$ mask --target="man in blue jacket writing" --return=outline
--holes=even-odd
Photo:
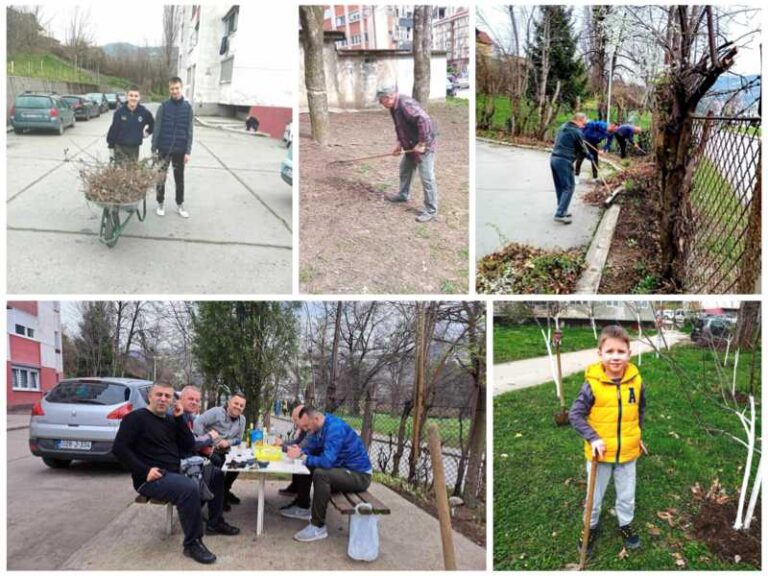
[[[313,472],[311,476],[296,476],[297,497],[295,505],[280,512],[284,517],[310,520],[310,524],[294,536],[297,541],[308,542],[327,538],[325,519],[331,491],[358,492],[367,490],[371,483],[372,467],[365,447],[359,435],[343,420],[329,413],[325,414],[311,407],[304,407],[299,414],[299,427],[309,433],[306,446],[302,448],[298,445],[288,446],[287,453],[288,457],[302,459]],[[310,490],[314,488],[310,511]]]

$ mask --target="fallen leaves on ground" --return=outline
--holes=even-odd
[[[629,555],[628,550],[624,547],[623,546],[621,550],[618,554],[618,560],[622,560],[626,559]]]
[[[675,526],[675,516],[677,516],[678,511],[674,508],[669,508],[663,511],[658,511],[656,514],[658,518],[667,522],[671,528]]]
[[[673,552],[672,555],[675,560],[675,565],[680,568],[685,568],[687,563],[681,553],[677,552]]]

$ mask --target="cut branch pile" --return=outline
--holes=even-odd
[[[155,165],[152,160],[147,159],[137,162],[108,163],[100,162],[82,162],[78,172],[84,187],[85,196],[89,201],[107,204],[129,204],[138,202],[144,199],[148,190],[157,184],[159,180],[163,175],[159,165]]]

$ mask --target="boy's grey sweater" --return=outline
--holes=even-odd
[[[196,418],[194,422],[193,432],[197,436],[204,434],[213,429],[224,439],[228,440],[232,446],[241,443],[245,428],[245,417],[242,415],[234,419],[228,415],[225,407],[215,407],[208,410]]]

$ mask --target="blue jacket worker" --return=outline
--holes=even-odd
[[[642,131],[640,127],[630,124],[624,124],[615,128],[613,132],[608,137],[606,144],[605,151],[609,151],[612,143],[613,137],[615,137],[620,149],[620,156],[623,160],[627,155],[627,145],[629,144],[638,149],[637,145],[634,141],[634,136]]]
[[[109,150],[114,150],[114,156],[116,161],[132,160],[137,161],[139,157],[139,151],[145,136],[153,134],[154,120],[152,113],[140,103],[140,92],[138,87],[132,86],[126,91],[127,101],[116,109],[107,136],[107,142]]]
[[[592,155],[592,173],[593,181],[598,179],[599,153],[600,143],[611,135],[617,129],[615,124],[608,125],[606,121],[588,121],[582,130],[582,136],[587,148]],[[575,178],[577,184],[580,175],[582,163],[585,157],[579,154],[576,161],[575,168]]]
[[[193,138],[194,116],[191,104],[182,95],[182,80],[178,77],[172,77],[169,82],[170,98],[162,103],[157,112],[152,141],[152,152],[158,154],[161,163],[162,173],[160,182],[156,188],[157,207],[156,214],[161,217],[165,215],[164,203],[165,195],[165,181],[169,165],[172,165],[175,185],[175,197],[178,214],[184,218],[189,218],[189,214],[184,208],[184,169],[190,157]]]
[[[290,446],[287,450],[288,458],[302,458],[307,467],[314,469],[312,475],[296,477],[297,491],[297,498],[294,505],[281,511],[282,516],[310,521],[309,525],[293,536],[296,541],[309,542],[326,538],[325,516],[332,491],[349,492],[361,492],[367,490],[371,482],[372,468],[366,449],[359,435],[343,420],[329,413],[323,413],[311,407],[303,407],[299,414],[299,428],[311,433],[304,448],[297,445]],[[310,509],[310,488],[314,489]]]
[[[587,148],[584,142],[581,130],[587,124],[587,116],[582,113],[576,113],[571,120],[562,125],[556,134],[555,143],[551,155],[550,164],[556,192],[557,206],[554,218],[555,221],[564,224],[572,223],[571,214],[567,211],[575,188],[574,163],[579,155],[592,159],[592,154]]]

